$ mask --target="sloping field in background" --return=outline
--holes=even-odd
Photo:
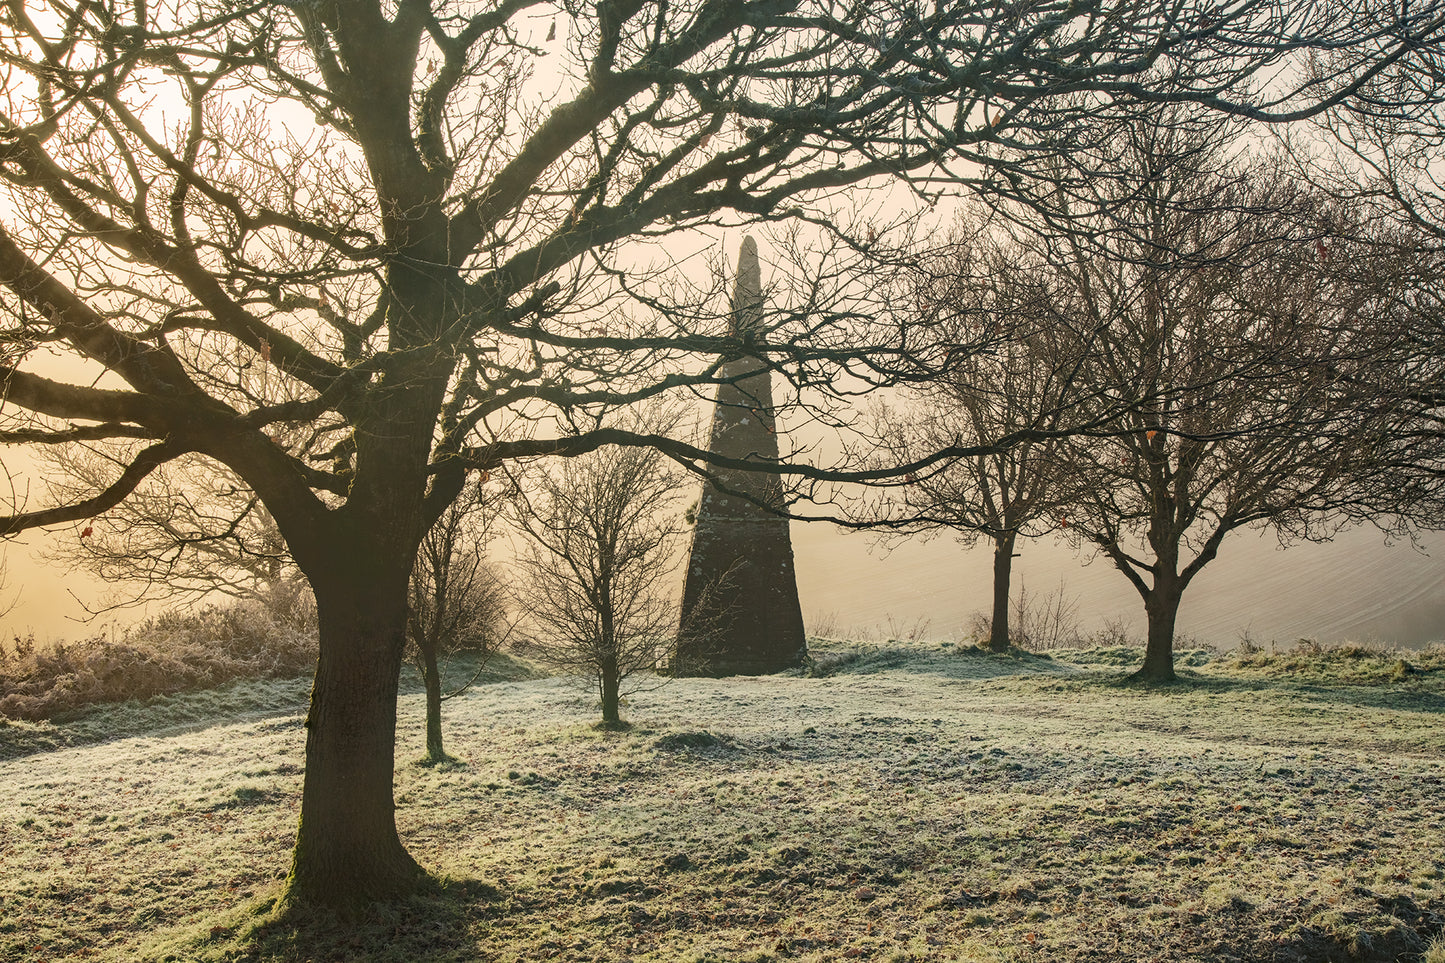
[[[147,708],[89,720],[86,740],[107,717],[134,734],[98,744],[38,752],[0,764],[0,959],[441,960],[1355,960],[1445,959],[1445,650],[1411,656],[1267,657],[1240,663],[1191,654],[1193,680],[1167,693],[1117,685],[1128,651],[1067,653],[1072,662],[965,654],[937,645],[860,649],[820,644],[813,676],[678,681],[639,696],[625,709],[636,728],[612,735],[594,731],[595,700],[562,678],[493,684],[447,704],[448,747],[467,764],[426,770],[405,762],[422,754],[420,698],[404,697],[397,789],[399,823],[412,853],[449,880],[438,892],[343,929],[288,932],[264,924],[285,867],[298,808],[304,731],[294,713],[165,735],[145,734]],[[14,747],[40,730],[0,732]]]
[[[1444,547],[1438,533],[1425,536],[1426,555],[1407,544],[1387,544],[1374,528],[1358,528],[1327,544],[1294,544],[1283,551],[1274,537],[1246,531],[1227,537],[1216,560],[1206,567],[1183,597],[1178,632],[1220,647],[1233,646],[1246,631],[1254,640],[1291,645],[1302,636],[1325,642],[1377,640],[1410,646],[1445,638],[1445,564],[1436,550]],[[971,614],[991,605],[992,553],[988,544],[966,549],[947,534],[928,542],[915,539],[886,554],[869,535],[842,532],[830,526],[792,525],[803,614],[812,626],[828,619],[842,630],[887,628],[888,621],[929,624],[931,637],[946,638],[966,630]],[[1078,615],[1085,633],[1097,631],[1106,620],[1122,617],[1141,638],[1145,625],[1142,601],[1123,576],[1103,559],[1087,565],[1067,547],[1045,538],[1021,543],[1015,565],[1015,593],[1021,578],[1036,599],[1058,590],[1062,579],[1066,596],[1078,599]]]
[[[1234,533],[1184,597],[1179,632],[1220,647],[1230,647],[1247,630],[1256,641],[1290,644],[1304,636],[1324,642],[1376,639],[1407,646],[1445,638],[1445,564],[1439,555],[1445,541],[1438,533],[1425,536],[1426,555],[1405,544],[1386,545],[1377,530],[1361,527],[1327,544],[1296,544],[1282,551],[1274,538],[1252,532]],[[974,612],[986,610],[991,602],[991,548],[964,549],[948,534],[927,542],[915,539],[890,554],[878,549],[872,535],[842,532],[826,524],[792,524],[802,608],[811,627],[830,620],[840,630],[886,633],[889,623],[927,623],[931,637],[946,638],[962,634]],[[1062,579],[1066,595],[1077,599],[1084,632],[1096,632],[1107,619],[1124,618],[1136,637],[1143,637],[1143,606],[1122,575],[1100,560],[1086,566],[1069,548],[1044,539],[1021,544],[1015,572],[1037,598],[1057,591]],[[71,621],[84,613],[69,592],[93,602],[106,592],[78,572],[61,573],[29,564],[20,552],[10,552],[12,587],[19,589],[19,607],[4,620],[13,632],[35,627],[40,641],[79,638],[105,627]],[[121,624],[143,613],[129,610],[119,614]]]

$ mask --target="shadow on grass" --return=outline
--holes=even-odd
[[[222,723],[262,722],[272,719],[283,720],[280,724],[299,727],[311,686],[310,675],[287,678],[233,680],[211,689],[161,695],[145,700],[98,704],[50,721],[14,722],[0,717],[0,762],[36,753],[85,746],[133,736],[165,737],[203,729]]]
[[[531,663],[508,653],[487,653],[472,651],[462,651],[445,658],[441,667],[444,691],[449,691],[458,685],[470,681],[470,685],[483,686],[497,683],[526,681],[548,677],[549,674]],[[409,663],[403,670],[399,688],[400,695],[424,694],[425,687],[421,671]]]
[[[0,715],[0,762],[38,753],[83,746],[134,736],[164,737],[207,728],[218,724],[256,722],[279,718],[282,725],[299,727],[310,696],[312,681],[310,673],[287,678],[231,680],[214,688],[160,695],[144,700],[95,704],[45,722],[14,721]],[[530,680],[546,676],[529,663],[506,654],[485,657],[475,653],[459,653],[448,666],[448,683],[473,678],[476,685]],[[405,673],[398,692],[403,696],[424,692],[419,673]]]
[[[507,897],[495,887],[476,880],[446,880],[429,884],[423,892],[404,900],[371,905],[361,917],[349,918],[312,911],[287,910],[277,914],[268,902],[254,909],[257,915],[247,922],[231,926],[218,925],[160,949],[145,959],[205,963],[319,963],[336,960],[351,963],[438,963],[477,958],[479,931],[485,921],[500,916]]]
[[[1377,909],[1334,910],[1316,915],[1309,923],[1293,926],[1272,950],[1270,959],[1286,963],[1396,963],[1409,960],[1431,961],[1437,958],[1430,948],[1445,931],[1445,921],[1430,908],[1420,906],[1408,895],[1390,897],[1371,894],[1377,904]]]

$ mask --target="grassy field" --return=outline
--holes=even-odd
[[[0,960],[477,960],[673,961],[774,960],[1445,960],[1445,648],[1410,654],[1334,653],[1181,658],[1188,680],[1165,691],[1119,684],[1136,652],[1121,649],[994,657],[935,643],[857,648],[822,642],[811,673],[751,679],[677,681],[630,701],[630,732],[597,732],[595,699],[564,678],[495,681],[447,704],[446,731],[460,765],[422,769],[421,697],[403,696],[397,817],[409,849],[442,880],[435,891],[346,926],[281,927],[268,917],[292,844],[302,772],[301,683],[270,683],[105,710],[64,724],[0,725]]]

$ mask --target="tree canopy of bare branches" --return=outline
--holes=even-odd
[[[1065,299],[1054,283],[1055,272],[1022,243],[966,218],[950,243],[919,258],[898,275],[899,299],[938,343],[947,363],[937,379],[911,388],[897,404],[879,409],[880,456],[895,464],[912,462],[921,454],[967,443],[984,449],[933,470],[907,476],[884,511],[896,533],[952,531],[966,544],[987,536],[995,549],[989,649],[1003,652],[1010,646],[1010,590],[1012,562],[1019,537],[1036,537],[1056,530],[1059,516],[1072,497],[1071,476],[1060,470],[1066,431],[1078,428],[1101,407],[1082,404],[1088,388],[1077,379],[1086,341],[1055,313]],[[1012,435],[1021,438],[1016,444],[988,448],[989,443]]]
[[[1127,402],[1115,431],[1069,437],[1059,455],[1073,491],[1065,524],[1127,577],[1144,601],[1149,626],[1142,679],[1173,679],[1173,638],[1178,608],[1187,585],[1215,558],[1226,535],[1244,526],[1266,526],[1287,537],[1326,538],[1340,527],[1361,483],[1379,470],[1378,456],[1391,424],[1377,403],[1358,392],[1358,375],[1375,364],[1373,330],[1379,288],[1334,268],[1354,260],[1347,242],[1328,233],[1328,201],[1288,177],[1277,158],[1244,156],[1224,132],[1205,125],[1196,130],[1142,125],[1118,145],[1122,177],[1105,183],[1112,196],[1102,205],[1088,245],[1075,235],[1040,234],[1038,245],[1068,294],[1061,306],[1087,349],[1079,373],[1092,398]]]
[[[47,561],[66,568],[82,567],[119,587],[114,605],[127,605],[157,599],[191,602],[218,595],[259,602],[302,630],[315,628],[309,589],[292,561],[283,538],[262,502],[232,473],[219,463],[190,455],[159,467],[126,499],[82,528],[80,532],[59,540],[46,553]],[[39,452],[50,492],[78,498],[108,484],[118,468],[112,459],[83,445],[61,445]]]
[[[518,567],[517,602],[528,628],[526,654],[552,666],[576,672],[596,682],[604,726],[621,726],[620,703],[623,683],[632,675],[668,666],[676,652],[678,617],[676,574],[683,526],[681,476],[658,451],[649,448],[613,446],[560,462],[555,468],[539,472],[508,506],[513,525],[528,537],[529,546]]]
[[[1393,512],[1434,528],[1445,524],[1445,307],[1441,263],[1445,250],[1445,181],[1438,160],[1445,129],[1445,76],[1439,51],[1426,45],[1371,78],[1358,95],[1315,117],[1312,124],[1288,128],[1281,132],[1297,174],[1338,200],[1340,211],[1332,228],[1352,238],[1360,263],[1341,265],[1367,283],[1386,274],[1393,293],[1376,319],[1376,365],[1360,377],[1359,390],[1393,411],[1395,418],[1388,447],[1380,452],[1382,470],[1360,489],[1360,513],[1370,516]],[[1314,67],[1320,73],[1330,72],[1334,61],[1327,57]]]

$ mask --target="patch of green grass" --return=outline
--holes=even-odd
[[[409,900],[375,905],[361,918],[341,919],[324,915],[277,912],[274,900],[260,900],[224,915],[175,929],[146,947],[148,958],[179,963],[231,963],[238,960],[263,960],[290,963],[308,963],[315,960],[367,961],[371,963],[413,963],[417,961],[466,960],[475,942],[475,930],[504,897],[494,887],[468,881],[443,880]]]

